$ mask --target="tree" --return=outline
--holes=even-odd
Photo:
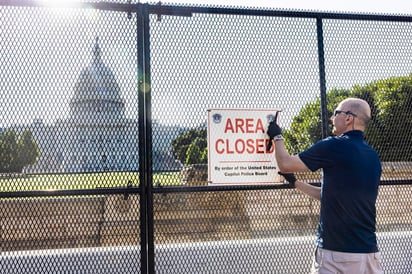
[[[208,150],[207,146],[206,146],[201,153],[200,163],[205,164],[207,164],[208,160]]]
[[[10,172],[12,168],[11,164],[15,161],[15,159],[17,152],[17,139],[16,132],[13,130],[8,130],[3,133],[0,137],[0,171],[3,172]]]
[[[381,158],[387,161],[412,161],[412,74],[406,77],[393,77],[375,82],[372,87],[374,92],[374,96],[377,108],[377,120],[376,129],[379,133],[379,142],[376,146]]]
[[[24,167],[28,165],[33,165],[36,161],[40,154],[39,148],[36,142],[35,141],[31,131],[27,130],[23,131],[17,143],[17,153],[16,162],[11,166],[14,166],[16,170],[14,171],[19,172],[21,172],[23,168]]]
[[[0,172],[21,172],[24,167],[35,163],[40,154],[38,146],[33,137],[31,131],[27,130],[23,131],[18,137],[14,130],[9,130],[0,135]]]
[[[204,153],[205,148],[201,149],[204,145],[204,141],[201,137],[196,137],[189,146],[187,151],[186,152],[186,156],[185,165],[198,164],[203,164],[207,163],[207,157],[205,160]]]
[[[286,146],[289,152],[293,154],[296,154],[306,149],[314,143],[322,139],[321,110],[320,103],[320,99],[318,99],[313,103],[308,103],[305,107],[300,110],[299,115],[294,117],[291,125],[290,130],[284,130],[284,134]],[[329,118],[332,114],[334,109],[339,102],[352,94],[349,90],[339,89],[333,89],[327,95],[327,114]],[[330,135],[332,130],[331,124],[329,124],[328,131],[328,135]]]
[[[348,97],[355,97],[363,99],[367,101],[371,107],[372,118],[365,132],[365,136],[367,140],[377,151],[383,161],[412,161],[412,74],[405,77],[394,77],[369,83],[363,86],[355,85],[350,90],[338,89],[333,89],[327,93],[327,106],[328,116],[332,115],[334,109],[340,101]],[[295,154],[302,151],[321,139],[321,132],[320,99],[308,104],[300,111],[299,115],[293,118],[292,124],[289,130],[284,130],[284,134],[289,152]],[[330,122],[328,133],[330,136],[332,127]]]
[[[207,137],[206,130],[202,129],[192,129],[185,132],[180,135],[175,139],[172,142],[173,151],[175,158],[184,164],[190,164],[203,163],[207,162],[207,156],[205,160],[204,154],[204,150],[207,149]]]

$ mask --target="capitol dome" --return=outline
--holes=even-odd
[[[75,121],[87,121],[93,118],[95,123],[97,119],[103,119],[112,121],[122,119],[124,118],[124,102],[121,96],[120,88],[116,80],[114,73],[102,61],[98,38],[97,37],[93,52],[93,59],[91,63],[82,70],[74,87],[74,95],[70,102],[70,120]]]

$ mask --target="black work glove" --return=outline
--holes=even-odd
[[[269,135],[269,140],[267,146],[267,151],[270,151],[272,146],[272,142],[275,136],[283,134],[281,129],[277,124],[277,119],[279,111],[277,111],[273,120],[269,123],[267,131],[268,137]]]
[[[297,180],[294,174],[295,173],[283,173],[279,171],[278,174],[284,177],[287,182],[288,182],[291,187],[295,188],[295,183]]]

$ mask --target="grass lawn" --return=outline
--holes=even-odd
[[[108,173],[58,174],[39,174],[35,175],[21,174],[6,175],[0,176],[0,191],[20,191],[43,190],[60,190],[83,189],[89,189],[111,187],[122,187],[127,186],[131,183],[134,187],[139,185],[139,173],[135,172],[106,172]],[[162,173],[155,173],[153,176],[153,183],[155,184],[159,183],[164,186],[179,185],[181,184],[179,176],[179,172],[164,172]]]

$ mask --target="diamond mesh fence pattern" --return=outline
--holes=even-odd
[[[315,17],[297,18],[277,16],[255,16],[227,10],[225,12],[194,12],[191,17],[150,15],[150,26],[152,115],[155,123],[170,125],[169,135],[153,133],[154,150],[162,144],[169,144],[184,132],[207,130],[207,110],[212,108],[243,109],[282,108],[281,122],[295,142],[289,145],[290,152],[298,153],[321,138],[321,118],[318,43],[318,25]],[[184,193],[165,193],[154,196],[154,241],[160,248],[155,265],[159,273],[304,273],[309,272],[318,218],[319,204],[294,190],[274,190]],[[369,141],[379,152],[384,162],[383,183],[378,202],[378,229],[385,271],[391,273],[406,273],[411,265],[402,259],[396,260],[399,249],[395,247],[398,241],[411,242],[410,233],[404,237],[402,233],[411,230],[411,212],[407,202],[395,208],[388,205],[402,200],[402,193],[410,194],[410,186],[392,185],[412,178],[409,154],[411,147],[410,130],[412,99],[410,89],[410,58],[412,49],[408,43],[410,35],[398,35],[410,33],[410,22],[367,21],[329,18],[322,20],[327,109],[326,117],[330,117],[338,102],[349,95],[365,99],[372,105],[374,117],[367,135]],[[179,175],[186,186],[208,186],[206,169],[197,164],[183,167]],[[300,173],[297,178],[310,182],[321,182],[321,173]],[[331,126],[330,122],[327,127],[330,135]],[[399,126],[390,127],[391,122]],[[401,254],[409,254],[406,249]],[[175,181],[170,178],[169,185]]]
[[[138,146],[137,111],[137,73],[135,20],[128,19],[126,15],[108,11],[71,9],[23,8],[3,7],[1,20],[2,28],[1,46],[2,50],[1,71],[2,86],[1,101],[2,115],[0,119],[3,134],[16,139],[23,138],[23,133],[30,133],[41,153],[40,157],[34,164],[30,162],[24,166],[25,173],[52,173],[118,171],[137,171]]]
[[[0,3],[0,108],[0,220],[2,273],[139,273],[306,273],[310,270],[319,215],[319,203],[284,184],[214,186],[210,184],[207,160],[208,114],[209,109],[248,110],[282,109],[280,119],[289,153],[298,153],[331,132],[330,117],[338,102],[348,96],[362,97],[372,105],[372,119],[365,138],[379,153],[383,166],[382,182],[377,203],[377,232],[385,273],[407,273],[411,270],[412,219],[410,198],[412,173],[412,76],[411,17],[363,16],[245,9],[168,6],[133,3],[91,1],[75,7],[43,7],[28,1],[18,4]],[[299,179],[314,184],[322,182],[320,171],[295,174]]]
[[[139,185],[138,170],[137,74],[136,19],[128,18],[127,14],[107,10],[95,9],[1,6],[0,69],[0,108],[1,160],[0,190],[3,195],[0,201],[1,261],[1,273],[136,273],[140,268],[140,197],[136,195],[116,194],[115,190],[121,188],[135,188]]]

